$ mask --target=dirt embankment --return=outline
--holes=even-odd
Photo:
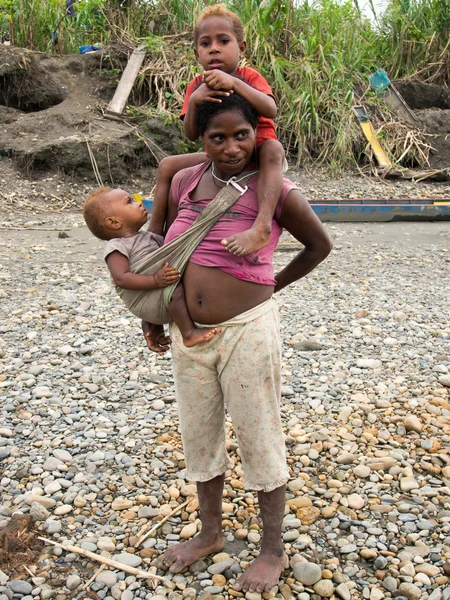
[[[158,159],[167,154],[183,151],[184,140],[178,127],[156,119],[138,119],[108,120],[103,114],[115,91],[121,71],[126,64],[128,55],[120,50],[61,56],[40,54],[0,45],[0,206],[3,210],[60,208],[73,208],[79,206],[85,194],[98,184],[125,186],[150,195]],[[383,182],[361,178],[355,173],[330,178],[329,173],[315,169],[313,175],[306,170],[292,168],[289,173],[310,198],[323,199],[335,198],[444,197],[450,195],[449,184],[425,184],[421,187],[405,182]],[[442,169],[450,166],[450,111],[450,96],[447,89],[415,82],[396,85],[418,116],[420,125],[427,129],[429,143],[435,148],[431,157],[431,168]],[[138,105],[145,100],[136,88],[130,101]]]
[[[90,185],[100,181],[108,185],[133,181],[138,171],[141,178],[152,178],[159,159],[163,154],[180,153],[182,137],[177,126],[164,124],[162,120],[154,119],[141,120],[137,128],[132,119],[112,120],[104,118],[103,113],[116,88],[120,72],[127,60],[126,54],[117,54],[113,57],[103,51],[82,55],[51,56],[0,46],[0,156],[7,159],[8,167],[15,167],[22,177],[38,180],[50,178],[66,182],[68,177],[79,186],[86,182]]]

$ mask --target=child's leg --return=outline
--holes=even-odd
[[[169,306],[169,311],[172,318],[180,330],[183,338],[184,346],[191,347],[208,340],[221,331],[219,328],[197,328],[193,322],[188,311],[185,298],[184,287],[180,282],[173,293],[171,302]]]
[[[267,140],[257,148],[260,168],[257,186],[258,214],[254,223],[250,229],[233,235],[223,240],[222,244],[226,246],[227,250],[236,255],[243,256],[259,250],[268,244],[272,227],[272,221],[276,206],[282,191],[283,181],[283,166],[285,155],[282,145],[277,140]]]
[[[154,194],[152,214],[148,230],[159,235],[163,235],[166,220],[169,194],[172,179],[179,170],[199,164],[206,160],[206,153],[194,153],[182,155],[170,156],[163,159],[158,166],[157,179]]]

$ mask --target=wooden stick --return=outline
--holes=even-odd
[[[87,550],[71,545],[63,545],[54,541],[41,537],[37,538],[41,540],[61,548],[64,550],[85,556],[95,561],[100,562],[119,570],[132,574],[136,576],[168,583],[168,580],[164,578],[140,569],[125,564],[96,554]]]
[[[0,230],[9,231],[7,230],[16,231],[53,231],[57,232],[62,231],[71,231],[71,229],[56,228],[34,227],[0,227]]]
[[[35,576],[31,571],[31,570],[24,565],[24,568],[28,574],[32,577],[36,577]]]
[[[99,573],[103,571],[106,567],[106,564],[102,563],[104,564],[101,564],[100,568],[96,570],[94,574],[83,587],[82,589],[85,590],[91,585],[96,578]]]
[[[146,539],[151,535],[157,531],[161,525],[165,523],[168,519],[181,510],[185,506],[193,501],[193,499],[188,499],[187,501],[180,505],[160,521],[149,531],[143,535],[146,530],[152,525],[148,523],[142,527],[137,536],[138,538],[134,545],[135,549]]]

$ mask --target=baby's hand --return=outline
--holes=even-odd
[[[158,288],[163,288],[175,283],[180,279],[181,275],[180,271],[171,267],[166,263],[163,268],[156,272],[154,276],[156,283]]]
[[[215,90],[223,90],[231,92],[234,90],[235,78],[232,76],[217,69],[204,72],[203,76],[203,80],[210,89]]]

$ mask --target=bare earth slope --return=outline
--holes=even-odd
[[[154,182],[156,157],[180,152],[182,139],[178,128],[156,119],[139,120],[137,132],[134,122],[114,121],[103,118],[103,112],[114,93],[118,81],[117,67],[123,68],[127,55],[110,56],[105,51],[83,55],[52,56],[0,46],[0,207],[6,220],[17,210],[58,210],[79,207],[86,194],[100,183],[126,187],[150,197]],[[382,198],[450,198],[450,184],[446,183],[414,183],[363,178],[356,172],[336,175],[320,169],[309,170],[292,167],[288,175],[297,182],[309,199]],[[443,108],[438,110],[421,110],[420,118],[431,133],[446,134],[450,129],[450,110]],[[432,137],[431,143],[438,146],[432,162],[441,167],[450,166],[450,142]],[[94,172],[95,164],[100,175],[97,181]]]

